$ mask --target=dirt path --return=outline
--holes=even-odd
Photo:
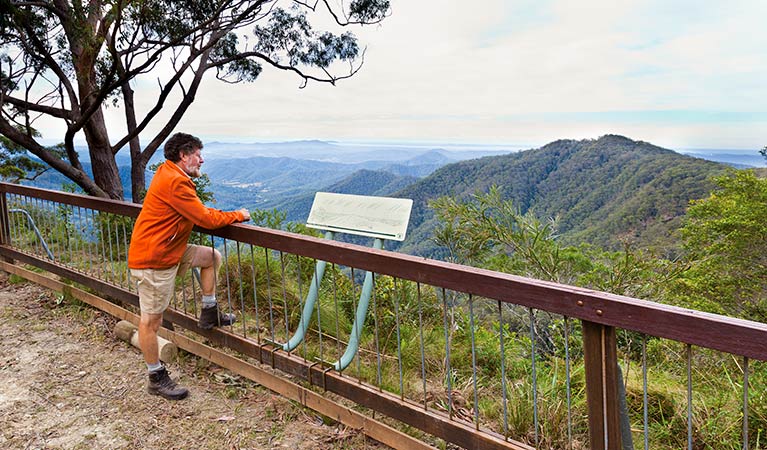
[[[172,375],[191,390],[190,398],[179,402],[170,402],[146,393],[146,370],[139,351],[113,336],[114,319],[96,310],[62,301],[56,294],[28,282],[16,282],[0,271],[0,425],[0,448],[7,449],[145,449],[275,449],[279,448],[310,449],[379,449],[388,448],[340,425],[326,425],[317,414],[254,384],[184,352],[170,368]]]

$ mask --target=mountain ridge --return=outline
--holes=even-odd
[[[428,237],[436,225],[433,212],[428,207],[428,200],[447,195],[465,199],[478,192],[485,192],[495,184],[504,198],[511,199],[522,213],[531,212],[542,218],[556,217],[563,240],[574,244],[589,243],[615,248],[625,239],[653,247],[673,245],[672,231],[679,222],[690,200],[705,197],[713,187],[709,177],[725,170],[726,165],[687,156],[641,141],[634,141],[623,136],[606,135],[594,140],[557,140],[539,148],[501,156],[487,157],[446,165],[392,196],[414,199],[409,236],[403,244],[402,251],[418,254],[429,254]]]

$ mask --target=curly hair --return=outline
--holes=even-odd
[[[189,134],[178,132],[171,136],[166,142],[164,148],[164,155],[166,159],[175,163],[181,160],[181,154],[186,155],[193,153],[196,149],[202,149],[203,145],[199,138],[196,137]]]

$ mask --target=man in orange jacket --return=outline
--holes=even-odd
[[[190,267],[200,267],[200,281],[203,297],[198,326],[204,329],[231,324],[236,320],[234,314],[220,314],[215,296],[216,276],[222,262],[221,253],[210,247],[187,244],[194,225],[209,229],[216,229],[230,224],[250,220],[248,209],[228,212],[206,207],[199,199],[192,178],[201,176],[200,167],[204,161],[201,155],[202,143],[198,138],[185,133],[176,133],[167,140],[164,149],[165,162],[156,171],[146,195],[132,234],[129,250],[128,263],[132,277],[137,284],[141,311],[139,330],[139,342],[149,373],[148,393],[179,401],[190,393],[186,388],[177,386],[160,360],[157,341],[157,332],[162,322],[163,312],[168,306],[174,290],[176,274],[182,274]]]

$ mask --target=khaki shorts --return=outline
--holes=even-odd
[[[200,261],[210,258],[211,247],[195,245],[188,245],[179,265],[164,269],[130,269],[131,276],[136,283],[138,292],[141,312],[151,314],[162,314],[169,305],[175,289],[175,277],[186,272],[191,267],[201,266]]]

